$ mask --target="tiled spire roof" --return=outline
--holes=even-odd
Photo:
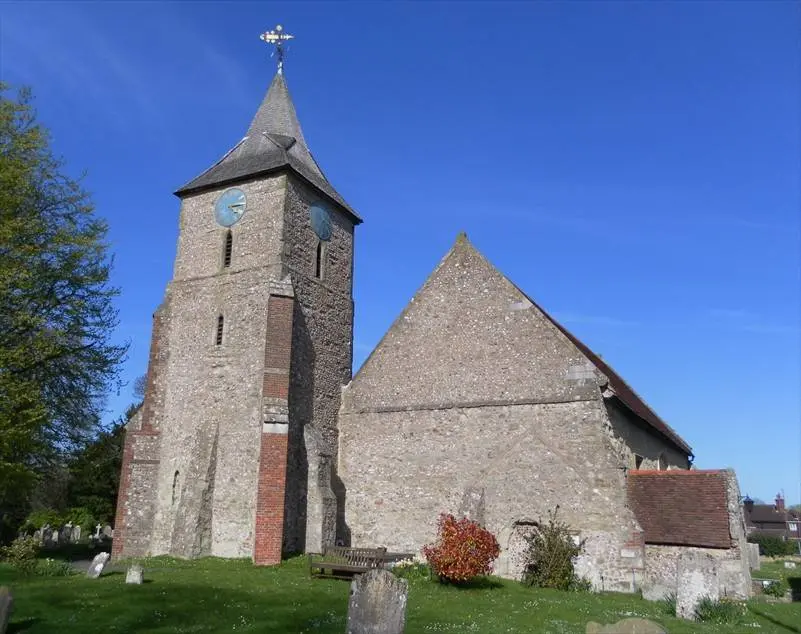
[[[289,168],[344,208],[357,223],[362,221],[328,181],[307,146],[283,74],[276,73],[262,103],[254,116],[245,136],[216,163],[175,192],[178,196],[238,181],[282,168]]]

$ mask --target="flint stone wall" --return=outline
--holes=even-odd
[[[252,557],[261,429],[267,404],[263,396],[267,310],[267,300],[274,285],[291,284],[297,301],[293,323],[289,415],[289,448],[283,542],[284,550],[302,550],[306,539],[306,508],[310,491],[317,509],[331,497],[317,485],[330,474],[336,451],[336,415],[341,387],[350,377],[353,305],[351,299],[353,225],[332,205],[333,234],[325,249],[325,273],[323,281],[313,279],[317,242],[309,225],[308,207],[315,195],[292,176],[276,174],[235,184],[247,195],[247,211],[231,229],[233,246],[230,267],[222,267],[226,230],[215,222],[213,204],[227,186],[191,195],[182,200],[178,243],[173,276],[158,314],[159,328],[154,330],[157,354],[151,356],[141,432],[147,439],[129,429],[125,451],[142,457],[124,464],[117,523],[124,528],[114,549],[126,556],[158,555]],[[311,451],[315,469],[308,470],[309,451],[304,442],[304,427],[314,425],[321,440]],[[314,515],[318,535],[329,525],[337,510],[329,508]],[[223,345],[215,345],[218,314],[224,317]],[[326,540],[333,541],[335,531],[327,527]],[[316,480],[310,489],[308,477]]]
[[[709,552],[684,550],[677,559],[677,574],[676,617],[695,621],[695,612],[699,602],[705,597],[716,602],[720,597],[720,587],[718,571],[719,560]]]
[[[523,526],[547,517],[547,511],[560,504],[560,517],[587,540],[587,552],[578,563],[579,573],[590,578],[597,589],[632,591],[640,583],[643,567],[643,545],[640,526],[626,505],[624,472],[627,456],[621,447],[628,435],[618,430],[631,423],[626,419],[611,423],[599,388],[605,381],[577,348],[513,285],[464,240],[460,239],[404,310],[343,394],[340,412],[338,473],[346,489],[344,521],[353,546],[382,546],[402,552],[417,551],[435,538],[437,517],[442,511],[456,513],[480,486],[484,489],[483,512],[485,525],[497,536],[503,550],[495,572],[513,578],[522,572],[514,551]]]

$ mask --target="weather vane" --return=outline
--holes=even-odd
[[[267,43],[275,46],[274,54],[277,54],[277,72],[282,75],[283,71],[284,51],[283,47],[284,43],[289,40],[294,38],[294,36],[283,32],[283,28],[280,24],[276,26],[274,30],[268,31],[260,35],[260,39]]]

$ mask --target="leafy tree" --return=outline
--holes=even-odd
[[[139,405],[132,405],[121,419],[116,422],[109,430],[102,431],[97,438],[76,453],[69,463],[69,473],[68,506],[73,507],[82,507],[88,510],[93,518],[101,522],[113,522],[116,505],[125,433],[125,425],[138,410]]]
[[[107,224],[96,216],[88,193],[64,172],[64,162],[52,154],[47,131],[37,121],[28,89],[20,89],[15,95],[6,84],[0,84],[0,517],[25,503],[37,476],[44,468],[97,431],[104,393],[115,380],[128,346],[114,344],[110,338],[119,318],[112,302],[119,291],[108,283],[111,263],[106,242]]]

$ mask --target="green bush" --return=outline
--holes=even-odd
[[[29,514],[24,523],[24,528],[28,533],[39,529],[46,524],[49,524],[51,528],[60,528],[66,521],[61,513],[51,509],[42,509]]]
[[[701,600],[696,608],[696,619],[699,621],[716,624],[737,624],[747,612],[747,608],[744,602],[729,600],[724,598],[718,601],[706,597]]]
[[[786,581],[782,580],[775,580],[763,589],[763,593],[772,596],[779,598],[784,597],[789,589],[789,585]]]
[[[69,563],[70,562],[68,562],[49,558],[37,561],[34,572],[37,576],[52,577],[68,576],[75,573],[75,571]]]
[[[536,524],[526,538],[526,550],[523,556],[524,562],[524,583],[531,586],[552,588],[561,590],[586,589],[589,583],[578,578],[574,569],[574,560],[582,552],[586,540],[575,542],[569,526],[557,518],[559,505],[554,510],[549,512],[548,522]]]
[[[16,539],[9,545],[0,549],[0,556],[18,572],[24,575],[29,575],[35,573],[37,566],[37,556],[39,552],[39,543],[32,537],[24,536]]]
[[[89,534],[89,532],[93,531],[95,526],[98,522],[91,510],[85,507],[76,507],[68,510],[64,515],[66,521],[71,522],[75,526],[80,526],[84,534]]]
[[[776,536],[759,533],[752,533],[748,538],[748,542],[759,544],[760,554],[764,556],[775,557],[798,554],[798,542],[792,541],[786,541]]]

